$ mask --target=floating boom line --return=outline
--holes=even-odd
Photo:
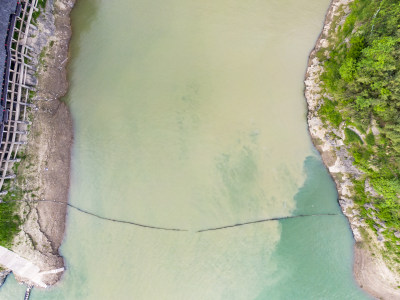
[[[305,217],[329,216],[339,216],[342,214],[334,213],[324,213],[320,214],[308,214],[310,215],[304,214],[292,216],[287,216],[271,218],[264,219],[253,221],[252,221],[230,225],[218,227],[199,230],[196,232],[199,233],[210,231],[213,231],[232,228],[235,227],[243,226],[253,224],[262,223],[272,221],[278,221],[288,219],[298,218]]]
[[[48,200],[42,199],[44,200],[19,200],[7,201],[3,201],[0,203],[22,202],[29,202],[33,203],[42,202],[48,202],[61,204],[66,205],[76,210],[85,214],[90,215],[99,219],[119,223],[127,224],[145,228],[160,230],[171,231],[188,231],[187,229],[173,228],[161,227],[143,224],[129,221],[110,218],[99,215],[86,210],[80,208],[69,203],[53,200]]]
[[[171,231],[187,232],[190,230],[179,228],[171,228],[148,225],[143,224],[130,221],[123,220],[105,217],[91,212],[80,208],[69,203],[53,200],[47,200],[43,199],[41,200],[21,200],[3,201],[0,203],[25,202],[29,202],[33,203],[42,202],[48,202],[61,204],[65,205],[85,214],[90,215],[99,219],[119,223],[137,226],[140,227],[158,230]],[[262,219],[259,220],[240,223],[218,227],[208,228],[200,230],[194,231],[197,233],[201,233],[211,231],[215,231],[254,224],[261,223],[290,219],[306,217],[333,216],[343,216],[338,213],[322,213],[320,214],[305,214],[290,216],[286,216],[270,218]]]

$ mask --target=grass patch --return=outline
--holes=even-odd
[[[367,134],[366,139],[366,143],[370,146],[374,146],[375,144],[375,137],[373,133],[371,132]]]
[[[352,130],[348,128],[344,128],[346,129],[344,130],[346,138],[345,141],[349,143],[358,143],[363,144],[363,142],[359,135],[355,132]]]
[[[0,203],[0,245],[4,247],[9,248],[12,246],[12,242],[15,236],[20,231],[19,227],[21,224],[21,220],[18,214],[20,204],[17,202],[12,202],[15,200],[20,200],[23,195],[22,189],[15,187],[11,187],[10,182],[4,182],[2,190],[9,190],[8,194],[2,197],[3,203]]]
[[[324,99],[324,103],[321,107],[319,111],[320,115],[326,118],[334,127],[338,128],[341,123],[343,120],[340,112],[335,109],[337,102],[332,101],[328,99]]]
[[[44,11],[46,6],[47,0],[38,0],[37,6],[38,10],[33,12],[32,15],[33,23],[37,24],[37,19],[40,15],[43,9]]]

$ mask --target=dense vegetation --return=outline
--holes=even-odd
[[[372,214],[362,206],[366,203],[372,203],[377,208],[375,215],[385,223],[387,228],[383,233],[386,239],[386,247],[400,259],[400,246],[396,245],[394,231],[400,231],[400,71],[400,2],[396,0],[355,0],[351,5],[351,11],[344,24],[338,26],[336,34],[331,33],[332,38],[328,49],[321,49],[317,55],[324,64],[325,71],[322,75],[323,86],[331,99],[324,99],[324,103],[319,112],[323,120],[330,123],[333,127],[344,129],[345,133],[345,144],[349,146],[349,150],[355,160],[355,164],[366,174],[361,180],[355,181],[356,201],[360,206],[367,223],[376,231],[376,222],[372,219]],[[374,196],[365,192],[365,182],[366,178],[379,196]],[[371,128],[374,123],[379,130],[379,134],[373,135]]]
[[[14,200],[21,200],[23,194],[21,190],[14,187],[8,194],[2,197],[2,201],[5,203],[0,203],[0,245],[8,248],[11,247],[14,236],[20,231],[19,227],[21,223],[21,220],[18,214],[18,210],[19,204]],[[5,183],[3,186],[3,190],[10,190],[10,185]]]

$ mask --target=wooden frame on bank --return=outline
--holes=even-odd
[[[34,72],[34,68],[29,63],[32,59],[29,52],[33,49],[27,45],[30,29],[38,30],[32,23],[33,13],[38,10],[37,7],[38,0],[17,1],[15,14],[11,15],[5,47],[6,47],[6,60],[4,72],[3,91],[4,99],[2,99],[3,115],[0,126],[1,143],[0,148],[0,195],[5,195],[8,191],[2,189],[5,179],[12,179],[16,177],[12,169],[13,164],[20,161],[17,155],[21,145],[27,144],[27,126],[31,123],[27,119],[27,107],[35,107],[28,102],[29,98],[29,92],[34,90],[33,86],[27,83],[28,72]]]

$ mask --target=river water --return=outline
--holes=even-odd
[[[155,230],[101,220],[69,209],[67,231],[62,250],[68,269],[61,284],[46,291],[34,290],[31,299],[321,299],[366,299],[366,295],[357,287],[352,276],[352,238],[347,221],[341,214],[334,185],[313,148],[306,128],[306,107],[303,95],[303,81],[308,55],[320,31],[329,0],[154,0],[78,1],[72,15],[73,33],[70,70],[71,89],[66,99],[70,105],[75,123],[75,138],[70,202],[81,208],[106,217],[161,227],[187,229],[183,232]],[[200,233],[198,230],[280,216],[337,212],[336,216],[318,216],[275,221]],[[0,291],[0,299],[18,299],[25,290],[11,276]]]

